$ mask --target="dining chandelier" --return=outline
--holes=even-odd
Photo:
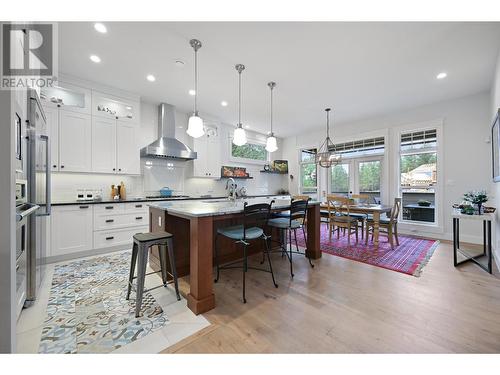
[[[318,150],[316,154],[315,160],[316,164],[322,167],[327,168],[337,165],[341,162],[342,158],[341,154],[335,152],[335,146],[330,137],[329,128],[329,114],[332,108],[326,108],[325,110],[327,119],[326,124],[326,138]]]

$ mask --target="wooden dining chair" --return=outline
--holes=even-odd
[[[379,229],[379,233],[387,234],[391,249],[394,249],[394,238],[396,242],[396,246],[399,246],[398,230],[397,229],[398,219],[401,208],[402,198],[395,198],[394,204],[389,217],[386,218],[382,217],[380,218]],[[366,223],[366,229],[365,244],[368,244],[368,239],[371,231],[373,242],[374,223],[373,219],[368,219]]]
[[[349,207],[351,203],[350,199],[346,197],[333,195],[327,195],[328,211],[329,235],[329,239],[331,240],[332,234],[336,229],[337,233],[337,240],[340,236],[340,230],[342,229],[347,231],[348,246],[350,246],[350,236],[355,233],[356,239],[356,244],[358,241],[358,229],[357,220],[355,217],[349,216]]]
[[[361,236],[362,240],[364,238],[364,234],[366,221],[368,219],[368,215],[363,213],[350,213],[350,217],[351,216],[356,218],[358,222],[358,226],[361,230]],[[352,200],[356,201],[357,204],[368,204],[369,200],[369,195],[363,194],[352,194],[351,197]]]

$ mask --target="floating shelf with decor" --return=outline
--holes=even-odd
[[[260,173],[276,174],[283,175],[288,175],[288,172],[283,172],[271,170],[260,170]]]
[[[244,179],[254,179],[246,172],[246,168],[242,167],[222,166],[221,171],[221,179],[223,178]]]
[[[251,176],[222,176],[219,178],[223,179],[227,178],[240,179],[253,179],[253,177]]]

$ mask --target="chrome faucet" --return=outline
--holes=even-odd
[[[229,179],[228,177],[226,184],[226,188],[224,189],[228,190],[228,199],[233,200],[233,202],[236,198],[236,191],[237,185],[234,179],[230,177]]]

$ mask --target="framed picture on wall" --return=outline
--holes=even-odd
[[[500,108],[495,117],[492,127],[491,141],[492,147],[492,173],[494,182],[500,182],[500,148],[499,150],[500,144]]]

